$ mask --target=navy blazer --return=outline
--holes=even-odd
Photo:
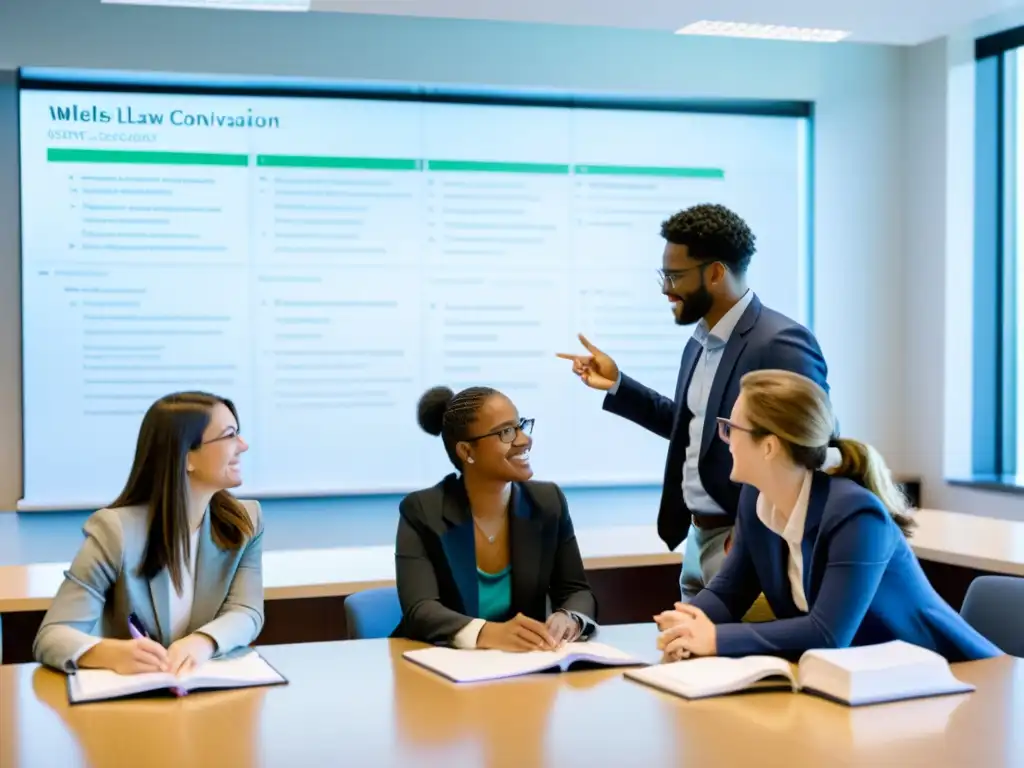
[[[698,469],[703,488],[726,513],[725,525],[734,522],[741,486],[731,481],[732,459],[727,445],[717,438],[717,417],[729,417],[739,392],[741,378],[750,371],[762,369],[784,369],[808,377],[828,391],[826,363],[814,335],[806,328],[787,317],[764,306],[755,295],[739,320],[726,345],[708,397]],[[692,415],[686,404],[686,394],[702,348],[692,337],[684,348],[674,399],[666,397],[623,374],[616,394],[605,397],[603,409],[624,417],[669,440],[658,522],[659,535],[672,551],[687,537],[691,514],[685,505],[682,489],[682,477]]]
[[[474,525],[464,483],[454,472],[432,487],[411,493],[402,500],[396,542],[396,579],[403,617],[393,636],[445,645],[480,612]],[[587,580],[564,493],[552,482],[513,483],[509,506],[511,585],[511,613],[521,613],[542,622],[547,618],[548,597],[554,610],[566,609],[596,622],[597,604]],[[585,621],[583,638],[597,628]]]
[[[809,611],[806,615],[794,605],[788,574],[789,551],[787,542],[761,522],[756,513],[757,489],[745,487],[741,496],[733,543],[720,571],[692,602],[717,625],[717,652],[719,656],[774,655],[794,659],[808,649],[839,648],[901,640],[936,651],[952,662],[1003,655],[999,649],[976,631],[934,591],[901,530],[875,495],[851,480],[817,472],[813,476],[802,547],[804,574],[803,583]],[[763,623],[741,623],[741,619],[762,591],[778,619]]]

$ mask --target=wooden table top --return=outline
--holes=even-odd
[[[341,596],[365,589],[394,585],[394,552],[391,546],[266,551],[263,555],[265,594],[267,600]],[[918,512],[919,526],[911,540],[911,546],[921,559],[997,573],[1024,576],[1024,522],[1005,520],[945,511],[924,509]],[[577,536],[586,568],[591,570],[681,564],[681,552],[668,552],[652,524],[578,529]],[[27,565],[0,566],[0,612],[46,610],[62,580],[67,563],[39,563]]]
[[[1024,522],[941,510],[923,509],[917,511],[918,526],[910,540],[911,546],[920,559],[1007,575],[1024,576]]]
[[[459,686],[401,659],[401,652],[417,645],[404,641],[366,640],[262,648],[260,652],[290,680],[289,685],[240,691],[197,693],[182,699],[139,700],[68,706],[63,675],[32,665],[0,666],[0,768],[213,766],[228,768],[251,766],[404,766],[412,765],[513,767],[665,765],[694,766],[908,766],[1024,766],[1024,739],[1013,733],[1024,720],[1024,661],[1008,657],[953,666],[957,676],[978,686],[974,693],[851,709],[813,696],[788,693],[755,693],[690,702],[623,679],[621,670],[574,672]],[[600,640],[655,661],[653,625],[605,627]]]
[[[269,600],[340,596],[371,588],[394,585],[394,546],[376,546],[265,551],[263,555],[265,598]],[[681,553],[668,551],[653,526],[614,526],[601,528],[583,528],[576,532],[585,567],[591,570],[681,564]],[[28,565],[0,566],[0,612],[46,610],[62,581],[69,563],[38,563]]]

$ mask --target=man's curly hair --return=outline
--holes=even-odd
[[[720,204],[699,204],[675,214],[661,224],[661,236],[670,243],[687,247],[690,257],[701,262],[720,262],[736,275],[744,274],[756,249],[755,237],[746,223],[738,215]]]

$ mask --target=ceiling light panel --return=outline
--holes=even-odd
[[[292,11],[310,11],[311,0],[100,0],[105,4],[117,4],[184,7],[223,10]]]
[[[837,42],[847,37],[850,33],[849,31],[762,24],[703,20],[690,24],[676,31],[676,34],[689,35],[734,37],[811,42]]]

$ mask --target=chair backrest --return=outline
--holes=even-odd
[[[344,601],[344,605],[348,634],[351,639],[388,638],[401,621],[402,611],[396,587],[383,587],[360,591],[347,596]]]
[[[996,575],[986,575],[975,578],[969,586],[961,610],[961,615],[976,630],[1007,654],[1020,657],[1024,656],[1024,578]]]

